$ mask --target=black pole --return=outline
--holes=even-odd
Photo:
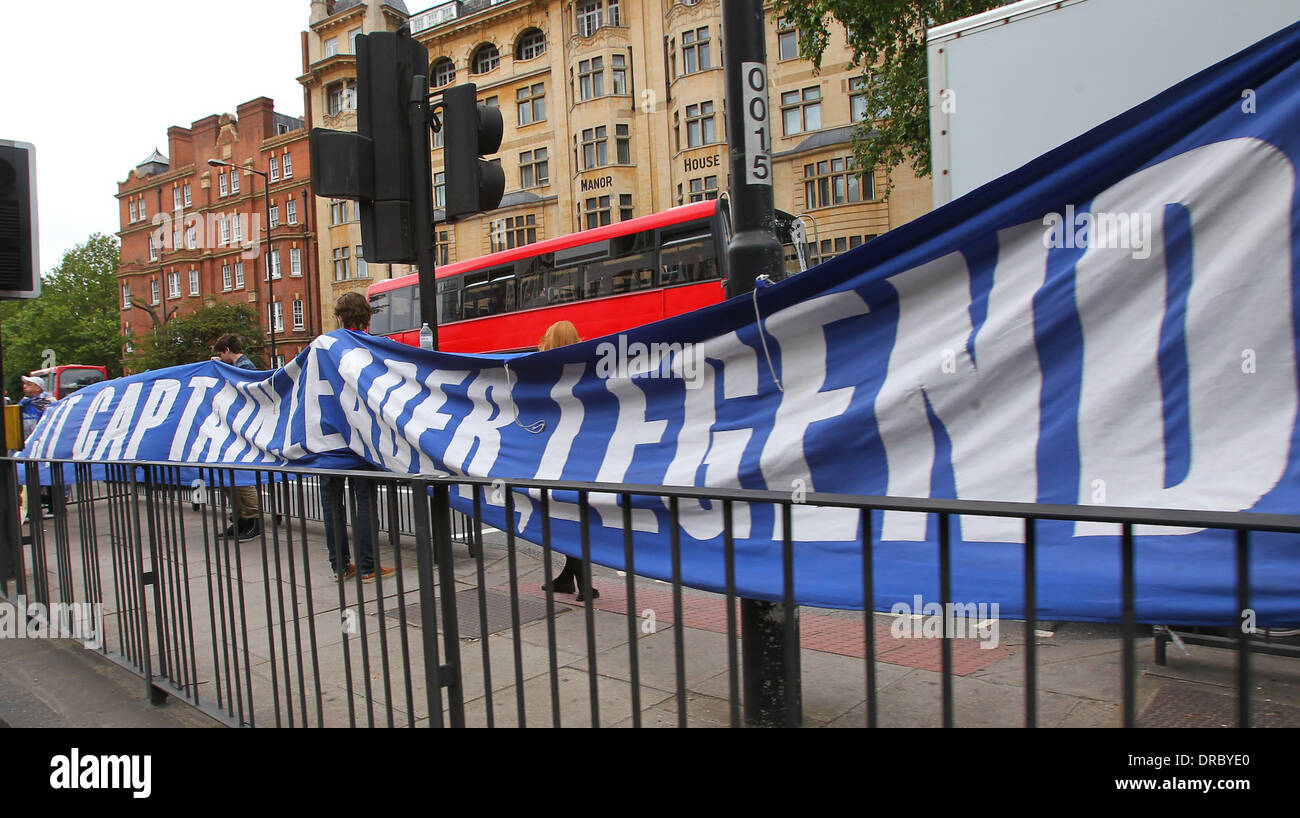
[[[730,165],[730,198],[734,230],[727,252],[727,296],[732,297],[754,290],[755,278],[765,274],[777,281],[784,268],[783,250],[778,239],[774,214],[772,152],[763,5],[761,0],[729,0],[722,4],[722,31],[727,50],[725,69],[728,104],[727,119]]]
[[[726,46],[727,123],[730,161],[730,197],[734,231],[727,250],[727,296],[734,297],[752,291],[760,274],[778,281],[784,268],[783,250],[777,237],[774,213],[772,152],[763,5],[761,0],[729,0],[722,4],[722,38]],[[758,727],[798,726],[802,720],[797,606],[793,604],[792,560],[785,560],[786,604],[741,598],[745,711],[746,725]]]
[[[415,231],[414,240],[418,269],[421,321],[428,324],[433,333],[433,350],[438,348],[438,328],[432,188],[430,122],[428,102],[428,75],[418,73],[412,76],[409,119],[415,188],[412,192],[412,222]]]
[[[264,216],[266,220],[266,262],[268,293],[268,318],[271,363],[271,368],[278,368],[275,325],[274,277],[275,271],[271,271],[271,225],[269,215],[269,189],[270,181],[269,174],[254,170],[253,172],[262,176],[264,184]],[[279,267],[277,263],[277,272]]]
[[[17,562],[15,558],[20,547],[21,532],[18,511],[19,507],[17,495],[18,482],[15,464],[11,461],[0,462],[0,596],[8,596],[8,583],[15,575]],[[9,452],[7,436],[7,424],[0,424],[0,437],[4,442],[0,448],[7,457]],[[5,390],[3,360],[3,341],[0,337],[0,391]]]

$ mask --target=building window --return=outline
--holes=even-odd
[[[708,177],[697,178],[689,180],[690,201],[691,203],[714,199],[718,197],[717,176],[706,176]]]
[[[518,216],[492,220],[491,245],[492,251],[495,252],[533,243],[537,241],[536,219],[534,213]]]
[[[691,74],[711,67],[709,27],[703,27],[695,30],[683,32],[681,36],[682,50],[682,64],[683,74]]]
[[[142,196],[139,202],[139,216],[140,220],[146,219],[147,215],[146,201]]]
[[[279,158],[273,155],[269,157],[269,176],[271,181],[279,181]]]
[[[230,291],[232,287],[231,265],[225,262],[222,266],[222,291]]]
[[[272,229],[279,225],[279,205],[271,205],[268,210],[269,225]]]
[[[794,25],[783,18],[778,20],[778,51],[780,60],[794,59],[798,57],[798,32]]]
[[[611,72],[612,82],[612,93],[615,95],[627,95],[626,68],[626,59],[624,55],[618,54],[612,55],[612,68]]]
[[[436,172],[434,175],[434,205],[438,208],[446,208],[446,176],[445,172]]]
[[[229,173],[231,194],[236,194],[240,193],[240,177],[237,171],[232,169]]]
[[[331,219],[331,225],[338,225],[348,222],[348,204],[347,200],[336,200],[331,201],[330,209]]]
[[[232,241],[236,244],[242,244],[243,240],[242,233],[242,223],[243,217],[239,215],[233,215],[230,221],[232,234]]]
[[[527,188],[549,184],[549,174],[548,151],[547,147],[520,153],[520,166],[521,188]]]
[[[244,289],[245,283],[244,265],[242,261],[239,261],[234,264],[234,283],[235,289]]]
[[[283,332],[284,328],[283,321],[283,311],[281,302],[275,302],[268,305],[270,322],[275,332]]]
[[[199,272],[196,268],[189,271],[189,296],[198,296],[200,293],[200,285]]]
[[[197,228],[192,226],[186,229],[185,240],[186,249],[192,250],[197,248]]]
[[[288,224],[295,225],[298,223],[297,208],[296,200],[291,198],[286,201],[286,219]]]
[[[579,66],[579,94],[580,100],[587,100],[604,95],[603,70],[603,57],[595,57],[591,59],[580,61]]]
[[[820,87],[815,86],[809,88],[781,93],[781,102],[784,131],[786,136],[808,131],[815,131],[821,129],[821,98]]]
[[[368,266],[363,254],[363,246],[359,245],[355,247],[356,275],[357,278],[368,278]]]
[[[182,209],[182,204],[181,197],[182,193],[180,187],[174,187],[173,192],[173,205],[176,210]]]
[[[185,183],[183,188],[184,194],[184,204],[188,207],[192,205],[191,186],[189,182]]]
[[[625,221],[634,217],[634,211],[633,198],[631,194],[620,194],[620,221]]]
[[[445,230],[438,232],[436,241],[437,259],[437,264],[444,266],[450,264],[449,238],[449,232]]]
[[[137,221],[137,209],[135,200],[131,200],[128,202],[129,210],[129,223],[133,223]]]
[[[287,179],[291,178],[293,174],[292,159],[291,155],[287,153],[283,155],[282,162],[282,172],[283,178]]]
[[[167,282],[168,298],[179,298],[181,293],[179,272],[173,271],[167,274]]]
[[[697,104],[686,106],[687,147],[697,147],[701,145],[713,143],[716,138],[714,122],[714,104],[711,100]]]
[[[302,275],[301,252],[300,248],[290,248],[291,271],[290,276],[299,277]]]
[[[267,272],[268,278],[277,279],[281,278],[280,252],[276,250],[269,253],[267,257]]]
[[[583,0],[576,5],[577,28],[581,36],[588,37],[595,33],[603,25],[620,26],[620,17],[619,0],[609,0],[605,3],[600,0]]]
[[[127,309],[131,307],[131,292],[129,283],[124,283],[122,286],[122,308]]]
[[[292,306],[293,328],[296,331],[301,331],[305,329],[304,314],[304,308],[302,299],[293,299]]]
[[[334,83],[327,87],[327,115],[336,115],[345,110],[356,110],[356,80],[347,80],[342,82]]]
[[[870,174],[860,181],[854,157],[838,158],[805,164],[804,169],[805,208],[811,209],[864,201],[874,200],[874,181]]]
[[[348,279],[349,275],[349,248],[347,247],[333,249],[333,269],[335,281],[343,281]]]
[[[607,129],[605,125],[592,129],[583,129],[582,134],[582,146],[583,168],[590,169],[608,164],[607,145]]]
[[[223,197],[229,194],[227,177],[224,172],[218,173],[219,191],[219,196]]]
[[[524,32],[518,41],[516,49],[516,59],[521,61],[535,58],[544,54],[546,50],[545,35],[539,30],[534,28]]]
[[[517,89],[517,100],[518,122],[520,126],[546,120],[545,103],[545,91],[543,82],[530,86]]]
[[[868,242],[876,238],[876,234],[868,234],[820,240],[820,244],[809,242],[811,253],[809,261],[811,267],[835,257],[839,254]]]
[[[449,58],[443,57],[435,62],[432,71],[432,86],[439,87],[451,84],[455,79],[455,67],[453,62]]]
[[[330,57],[338,54],[338,40],[336,36],[325,40],[324,43],[324,57]]]
[[[616,136],[616,160],[618,164],[631,164],[630,151],[630,143],[629,126],[626,124],[615,124]]]
[[[849,81],[851,116],[853,122],[859,122],[867,119],[867,110],[866,81],[865,77],[853,77]]]
[[[481,45],[475,52],[471,60],[471,74],[484,74],[496,69],[500,59],[498,49],[490,43]]]
[[[585,229],[611,224],[611,196],[603,196],[602,197],[588,198],[585,203]]]
[[[151,305],[157,306],[160,302],[160,287],[157,279],[151,279]]]
[[[357,28],[350,29],[348,33],[349,49],[350,53],[357,54],[356,38],[362,34],[362,27],[355,27]]]
[[[155,241],[152,235],[148,237],[149,258],[151,262],[158,260],[158,252]]]

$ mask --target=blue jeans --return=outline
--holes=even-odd
[[[349,548],[347,518],[345,513],[344,498],[351,497],[352,523],[356,534],[358,569],[363,575],[374,572],[376,564],[374,549],[373,528],[377,503],[377,488],[375,483],[369,480],[353,481],[352,492],[346,492],[347,477],[325,477],[321,479],[320,490],[325,531],[331,566],[335,572],[345,571],[351,563]]]

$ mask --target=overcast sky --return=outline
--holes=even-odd
[[[277,111],[299,117],[303,115],[300,32],[308,28],[309,0],[190,0],[168,3],[139,0],[63,0],[49,6],[37,2],[5,3],[0,68],[4,102],[0,107],[0,138],[24,141],[36,145],[41,269],[47,272],[59,263],[64,253],[96,232],[111,234],[120,229],[116,195],[118,183],[156,148],[168,154],[167,128],[186,125],[211,114],[234,113],[240,103],[263,95],[275,99]]]

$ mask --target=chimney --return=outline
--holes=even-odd
[[[272,99],[265,97],[259,97],[238,106],[237,111],[241,140],[247,144],[258,144],[274,136],[274,103]]]
[[[179,126],[171,126],[168,130],[168,135],[170,166],[173,170],[194,164],[193,138],[190,129]]]

